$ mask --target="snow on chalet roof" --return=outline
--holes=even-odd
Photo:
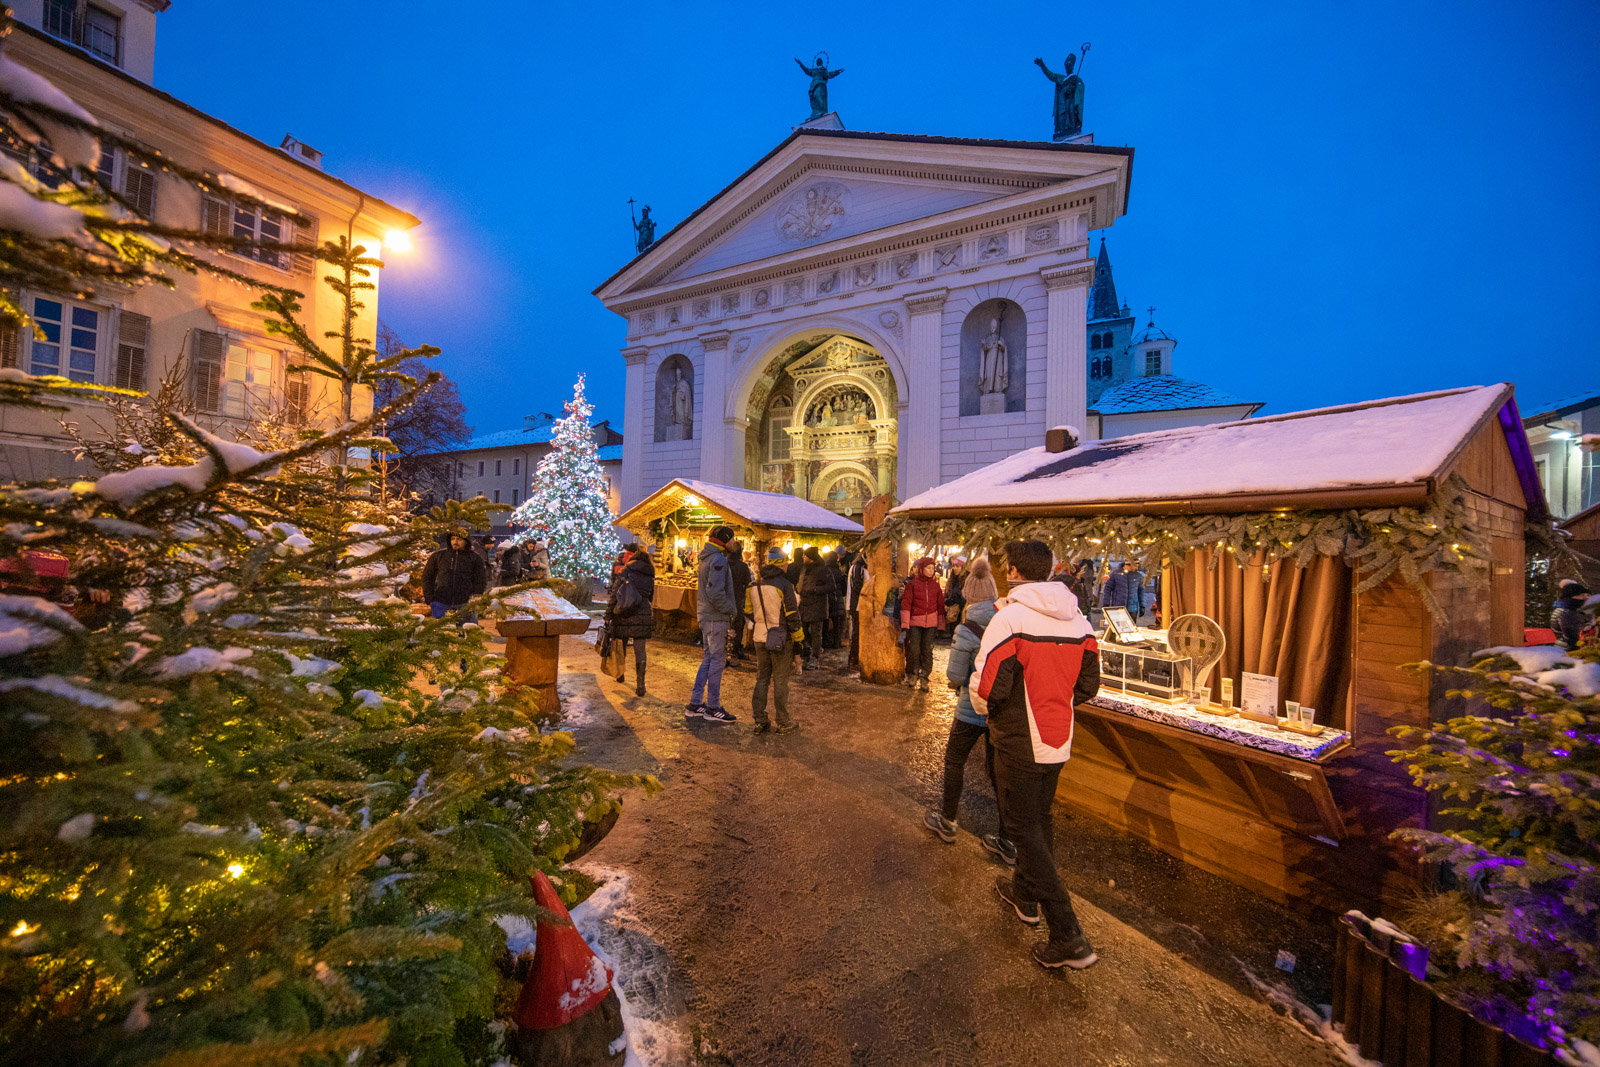
[[[863,531],[860,524],[804,499],[794,496],[726,486],[694,479],[681,478],[671,481],[621,516],[619,523],[630,528],[635,524],[643,525],[684,505],[680,498],[686,495],[698,496],[731,519],[738,519],[752,524],[793,531],[839,532],[858,535]]]
[[[1528,408],[1524,413],[1525,423],[1541,421],[1546,419],[1560,417],[1593,406],[1600,406],[1600,391],[1591,390],[1586,392],[1573,395]]]
[[[619,444],[602,446],[597,449],[598,453],[598,457],[601,462],[621,462],[623,458],[623,446]]]
[[[915,496],[895,509],[895,513],[966,514],[1034,508],[1041,512],[1146,509],[1152,512],[1203,510],[1189,505],[1195,500],[1242,497],[1259,509],[1276,505],[1252,497],[1324,491],[1416,487],[1442,474],[1466,439],[1510,397],[1509,384],[1437,392],[1235,422],[1154,432],[1095,442],[1063,453],[1049,453],[1040,445]]]
[[[1261,406],[1258,402],[1240,400],[1205,384],[1168,375],[1153,375],[1127,380],[1107,389],[1093,405],[1093,409],[1103,415],[1230,406]]]
[[[547,425],[536,428],[522,428],[492,432],[475,436],[457,451],[467,451],[507,447],[515,447],[549,443],[552,439],[553,431],[552,426]]]

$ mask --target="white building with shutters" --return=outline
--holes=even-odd
[[[326,234],[349,232],[354,241],[376,247],[382,234],[417,226],[417,218],[328,174],[321,166],[321,154],[289,136],[276,148],[184,103],[151,85],[157,18],[171,0],[11,0],[18,25],[4,44],[7,57],[47,77],[114,132],[239,189],[243,182],[262,199],[318,221]],[[227,279],[176,273],[174,289],[103,287],[88,300],[49,291],[18,294],[44,335],[0,334],[0,366],[152,391],[170,374],[180,373],[206,420],[220,430],[261,410],[282,407],[311,422],[333,421],[326,377],[286,373],[293,354],[286,342],[265,333],[261,313],[250,309],[255,291]],[[101,171],[139,211],[164,225],[281,241],[316,240],[318,232],[297,232],[289,215],[206,197],[186,183],[140,167],[114,151],[105,153]],[[53,414],[0,407],[0,480],[27,481],[84,474]],[[303,318],[313,338],[338,327],[339,301],[317,278],[310,258],[262,251],[252,256],[213,253],[219,263],[239,273],[306,291]],[[63,417],[89,428],[97,422],[97,404],[76,402]],[[376,335],[377,292],[366,295],[359,332]],[[0,146],[26,165],[36,165],[22,146]]]
[[[884,491],[905,498],[1044,440],[1046,428],[1087,421],[1086,301],[1095,273],[1088,233],[1109,226],[1126,211],[1134,150],[1083,143],[983,140],[802,127],[594,291],[625,322],[626,399],[621,497],[624,510],[678,476],[797,495],[849,516]]]

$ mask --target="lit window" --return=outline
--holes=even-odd
[[[233,205],[232,236],[245,240],[267,242],[282,242],[286,240],[286,227],[284,218],[281,214],[242,203]],[[282,269],[287,265],[287,254],[281,251],[244,246],[236,249],[236,253]]]
[[[247,418],[270,405],[275,383],[276,353],[269,350],[254,348],[230,341],[227,346],[221,413],[238,418]]]
[[[33,337],[31,349],[31,373],[38,375],[60,375],[79,382],[93,382],[95,378],[102,318],[99,310],[37,296],[33,304],[33,318],[43,337]]]

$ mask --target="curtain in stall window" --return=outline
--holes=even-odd
[[[1280,678],[1280,697],[1314,707],[1318,723],[1347,729],[1347,701],[1352,659],[1353,574],[1341,560],[1319,556],[1303,569],[1283,560],[1275,563],[1264,581],[1261,555],[1242,568],[1229,553],[1212,569],[1210,549],[1190,552],[1186,566],[1168,570],[1172,617],[1195,612],[1215,620],[1225,633],[1228,648],[1210,678],[1213,699],[1219,699],[1221,677],[1235,678],[1236,700],[1243,671]]]

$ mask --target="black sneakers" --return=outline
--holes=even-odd
[[[1036,962],[1045,968],[1054,969],[1063,967],[1082,969],[1091,967],[1099,958],[1081,932],[1068,939],[1059,940],[1053,939],[1034,943],[1031,953]]]
[[[986,850],[1012,867],[1017,866],[1017,850],[1015,844],[997,834],[984,834],[980,839],[983,846]]]
[[[736,721],[736,717],[723,708],[706,706],[699,715],[705,721],[718,724],[730,724]]]
[[[696,703],[691,703],[686,706],[685,718],[696,718],[703,717],[706,707],[704,704]]]
[[[925,826],[947,843],[953,843],[957,836],[957,826],[952,822],[944,818],[941,812],[931,808],[926,811],[923,822]]]
[[[996,879],[995,889],[998,896],[1015,911],[1019,920],[1028,925],[1035,926],[1041,922],[1040,908],[1037,902],[1024,900],[1017,895],[1011,878],[1003,876]]]

